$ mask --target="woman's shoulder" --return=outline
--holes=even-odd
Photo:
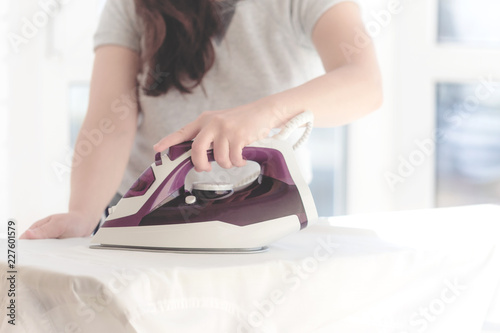
[[[140,43],[142,32],[142,26],[136,12],[134,0],[107,0],[102,11],[98,27],[94,36],[94,47],[96,47],[107,44],[111,44],[118,45],[130,48],[136,51],[140,52]]]
[[[236,4],[244,10],[245,4],[250,6],[252,3],[262,17],[255,20],[272,21],[272,26],[281,28],[283,32],[289,34],[297,41],[301,44],[311,46],[311,38],[313,29],[319,19],[324,13],[337,4],[348,1],[358,3],[360,0],[281,0],[277,1],[261,0],[225,0]]]

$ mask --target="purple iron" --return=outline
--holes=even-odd
[[[310,191],[300,172],[293,149],[304,142],[312,129],[312,113],[308,110],[293,119],[275,136],[243,148],[243,156],[247,161],[247,165],[241,168],[223,169],[214,161],[213,150],[208,150],[207,155],[212,164],[212,172],[195,173],[191,158],[191,142],[185,142],[172,147],[165,153],[156,154],[155,161],[142,174],[118,203],[110,209],[110,214],[91,241],[91,247],[96,248],[185,252],[221,252],[226,253],[257,252],[265,250],[269,244],[286,235],[304,228],[317,217],[317,211]],[[293,147],[285,140],[297,127],[307,124],[303,137]]]

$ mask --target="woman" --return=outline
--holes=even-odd
[[[244,165],[242,150],[244,146],[268,135],[270,129],[279,127],[304,110],[313,110],[316,124],[326,127],[343,125],[363,116],[380,106],[382,98],[380,76],[373,45],[369,41],[351,51],[360,33],[365,35],[358,4],[342,0],[108,0],[95,36],[95,62],[92,76],[89,108],[77,141],[71,179],[71,194],[68,212],[47,217],[33,224],[22,237],[31,239],[88,236],[94,230],[104,209],[117,192],[123,194],[152,159],[153,150],[162,151],[175,144],[194,139],[192,159],[197,171],[207,171],[211,168],[205,152],[212,144],[216,161],[224,168]],[[102,142],[79,154],[78,148],[84,144],[90,133],[103,136]],[[322,63],[325,74],[318,76],[317,65]]]

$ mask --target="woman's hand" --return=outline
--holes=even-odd
[[[288,115],[286,111],[277,107],[268,100],[260,100],[253,103],[230,109],[204,112],[198,118],[181,129],[165,137],[154,146],[155,151],[160,152],[179,143],[193,139],[192,152],[192,160],[196,171],[210,171],[211,167],[206,152],[213,145],[215,161],[223,168],[239,167],[246,164],[242,156],[242,150],[245,146],[268,136],[271,129],[281,126],[294,115]]]
[[[86,215],[78,212],[70,212],[61,214],[51,215],[35,223],[21,235],[20,239],[37,239],[58,238],[81,237],[89,236],[97,225],[97,221],[94,221]]]

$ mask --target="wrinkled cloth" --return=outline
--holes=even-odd
[[[89,249],[90,238],[55,240],[18,241],[17,284],[16,298],[17,310],[16,326],[13,331],[4,314],[0,320],[0,332],[236,332],[349,332],[456,332],[479,333],[487,320],[493,325],[498,316],[490,313],[500,278],[500,262],[498,232],[499,206],[473,206],[459,208],[347,216],[321,220],[305,229],[273,243],[267,252],[254,254],[183,254]],[[0,260],[1,284],[1,308],[5,310],[7,303],[6,257]],[[1,248],[6,250],[6,239],[1,239]]]

